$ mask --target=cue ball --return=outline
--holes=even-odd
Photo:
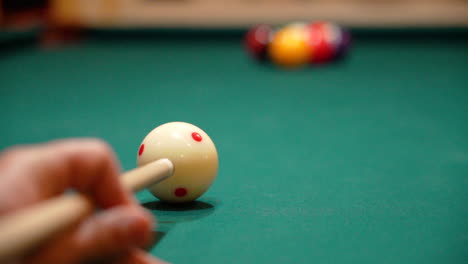
[[[157,127],[148,134],[141,143],[138,153],[137,160],[137,165],[142,166],[150,162],[165,158],[169,159],[174,164],[174,174],[167,179],[150,187],[149,190],[153,195],[163,201],[174,203],[190,202],[195,200],[207,191],[217,176],[218,166],[218,156],[216,148],[213,142],[207,134],[199,128],[191,124],[183,122],[170,122]]]

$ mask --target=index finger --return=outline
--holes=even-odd
[[[94,139],[72,139],[49,142],[45,144],[20,147],[7,151],[0,158],[0,214],[19,209],[60,194],[70,189],[74,189],[80,192],[88,194],[100,207],[105,208],[122,204],[129,204],[133,202],[130,194],[121,184],[119,180],[119,166],[116,158],[111,148],[102,141]]]

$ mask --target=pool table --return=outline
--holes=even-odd
[[[220,159],[219,174],[211,188],[195,203],[179,207],[167,206],[145,191],[136,194],[140,202],[158,217],[157,237],[148,252],[173,263],[465,263],[468,259],[468,35],[466,30],[352,30],[355,39],[349,56],[340,62],[294,70],[284,70],[268,64],[257,63],[248,58],[242,44],[243,30],[184,30],[166,29],[150,31],[88,31],[81,41],[52,49],[45,49],[26,41],[13,45],[2,45],[0,51],[0,148],[68,137],[97,137],[106,140],[115,150],[125,170],[135,168],[138,146],[146,134],[158,125],[172,121],[186,121],[201,127],[211,136],[217,147]]]

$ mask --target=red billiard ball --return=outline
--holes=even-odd
[[[309,62],[313,64],[330,62],[335,56],[336,48],[336,39],[340,33],[339,31],[335,30],[327,23],[320,22],[316,22],[308,25],[309,41],[310,48],[311,50],[311,54]]]
[[[261,24],[253,27],[246,33],[245,38],[245,45],[248,52],[252,57],[256,59],[261,61],[266,60],[267,56],[267,50],[270,43],[272,39],[273,34],[273,30],[271,26],[265,24]]]

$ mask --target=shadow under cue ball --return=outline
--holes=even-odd
[[[137,166],[142,166],[150,162],[165,158],[169,159],[174,164],[174,174],[167,179],[150,187],[149,191],[155,196],[164,202],[177,203],[190,202],[195,200],[207,191],[217,176],[218,168],[218,156],[216,148],[210,137],[201,129],[191,124],[183,122],[170,122],[157,127],[148,134],[141,143],[138,153],[137,162]]]

